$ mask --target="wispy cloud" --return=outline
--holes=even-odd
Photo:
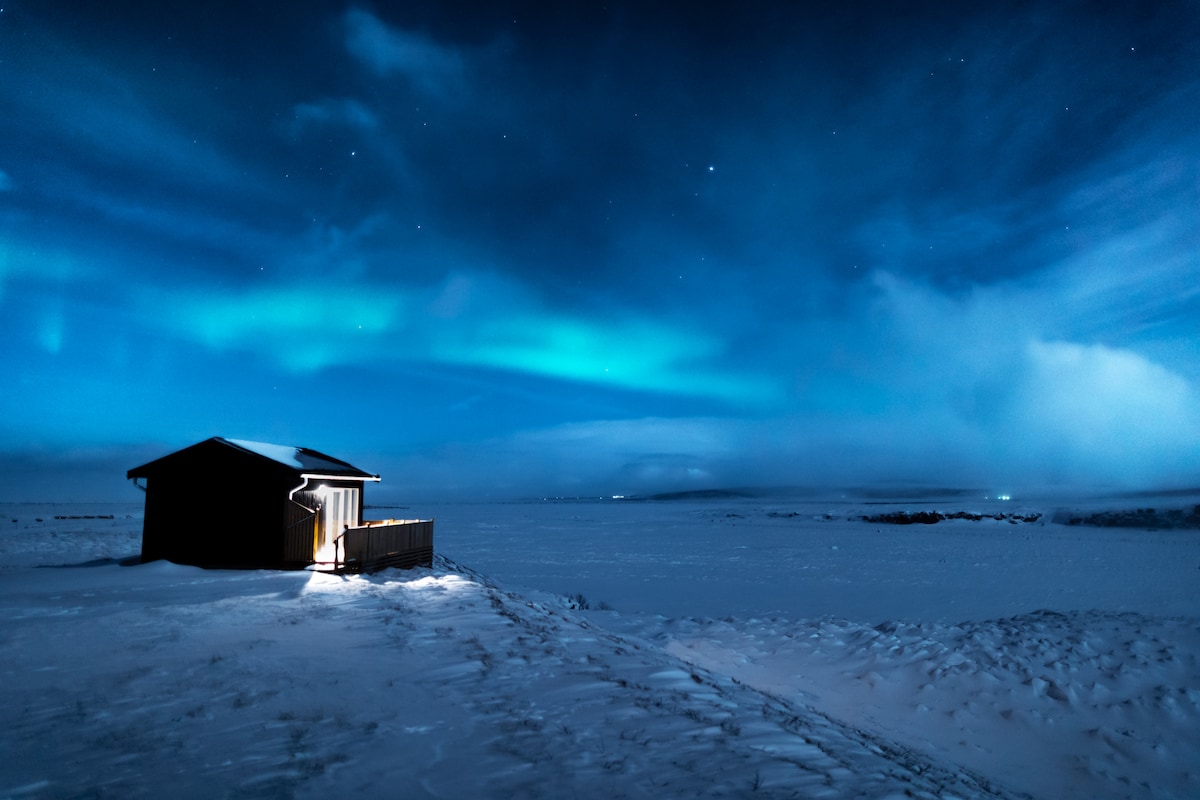
[[[457,49],[439,44],[428,36],[390,26],[370,12],[359,9],[350,9],[344,17],[347,50],[380,76],[399,75],[407,79],[415,88],[432,95],[446,95],[461,87],[467,73],[466,61]]]
[[[1032,480],[1082,476],[1114,483],[1181,480],[1200,463],[1200,388],[1186,376],[1136,350],[1137,337],[1116,335],[1120,319],[1139,298],[1115,287],[1089,292],[1086,303],[1073,297],[1080,274],[1069,264],[1052,280],[1032,286],[1011,282],[954,294],[884,274],[877,276],[878,293],[860,338],[848,337],[843,345],[859,351],[869,368],[850,392],[878,393],[881,402],[862,411],[859,420],[911,435],[975,465],[977,470]],[[1110,320],[1099,327],[1125,346],[1099,344],[1087,320],[1091,314]],[[1171,284],[1158,282],[1157,293],[1171,292]]]
[[[202,138],[164,112],[156,101],[157,95],[146,86],[148,79],[112,69],[109,65],[63,46],[61,42],[47,42],[45,48],[37,50],[25,68],[38,76],[34,85],[21,87],[23,91],[4,91],[16,88],[10,83],[0,81],[0,95],[14,112],[21,115],[25,131],[40,131],[45,144],[61,143],[65,138],[86,145],[86,149],[73,147],[68,151],[72,159],[100,159],[110,164],[115,163],[138,174],[167,174],[174,178],[207,185],[217,182],[229,185],[244,176],[244,172],[213,147],[207,136]]]
[[[747,441],[744,424],[715,418],[645,418],[591,421],[532,428],[471,443],[435,449],[402,459],[393,459],[395,473],[411,476],[415,491],[449,489],[475,496],[491,493],[506,495],[532,492],[591,493],[631,493],[657,488],[706,488],[730,481],[748,480],[762,473],[738,473],[736,467],[746,467],[742,454]]]
[[[1036,341],[1029,344],[1025,371],[1018,385],[1008,425],[1003,429],[1028,452],[1011,454],[1043,472],[1056,469],[1066,476],[1086,474],[1112,482],[1142,484],[1189,481],[1200,464],[1200,449],[1195,444],[1200,434],[1200,391],[1181,376],[1133,352],[1096,345]]]
[[[290,128],[293,133],[298,133],[312,126],[339,125],[366,130],[376,130],[380,124],[377,116],[361,102],[352,98],[324,98],[316,101],[296,104],[292,109],[293,118]]]
[[[57,293],[71,284],[85,284],[98,278],[94,270],[69,249],[58,247],[49,247],[13,236],[0,235],[0,300],[4,299],[5,287],[17,283],[33,288],[38,292]]]

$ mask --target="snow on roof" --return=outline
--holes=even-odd
[[[220,440],[284,465],[307,473],[369,478],[377,480],[378,478],[345,462],[311,449],[245,440],[220,438]]]

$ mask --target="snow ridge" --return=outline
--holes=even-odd
[[[6,636],[0,650],[2,719],[0,796],[158,796],[167,786],[179,797],[391,796],[397,785],[413,786],[423,797],[746,797],[1013,797],[978,777],[794,703],[599,627],[573,613],[536,602],[449,567],[349,577],[296,573],[206,571],[159,562],[141,566],[9,573],[0,594]]]

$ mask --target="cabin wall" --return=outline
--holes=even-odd
[[[142,560],[167,559],[177,563],[209,567],[250,568],[272,568],[284,566],[284,538],[287,493],[299,482],[291,471],[257,459],[246,458],[219,443],[212,448],[189,448],[186,458],[146,475],[146,508],[143,530]]]
[[[311,510],[316,512],[314,523],[315,527],[314,541],[318,543],[325,540],[327,536],[336,537],[342,534],[341,530],[325,532],[325,520],[322,511],[325,499],[322,495],[322,489],[328,488],[341,489],[358,489],[357,511],[358,519],[361,523],[364,506],[364,482],[357,480],[340,480],[324,479],[314,482],[301,491],[296,492],[293,497],[295,502]],[[312,561],[311,553],[308,562]]]
[[[170,558],[173,537],[171,535],[171,520],[174,504],[169,495],[160,489],[148,490],[145,493],[145,503],[141,554],[143,562]]]
[[[196,491],[194,487],[160,479],[147,479],[147,509],[144,523],[142,556],[144,561],[163,558],[179,563],[201,566],[234,567],[276,567],[283,563],[283,532],[285,525],[283,503],[287,493],[280,488],[273,492],[261,489],[241,488],[213,493]]]
[[[282,560],[284,568],[302,568],[313,562],[316,545],[318,514],[311,509],[293,500],[285,498]]]

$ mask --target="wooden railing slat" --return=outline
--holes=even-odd
[[[356,571],[370,571],[391,566],[406,567],[432,565],[433,542],[433,520],[412,520],[375,523],[347,529],[340,538],[342,543],[342,558],[347,568]]]

